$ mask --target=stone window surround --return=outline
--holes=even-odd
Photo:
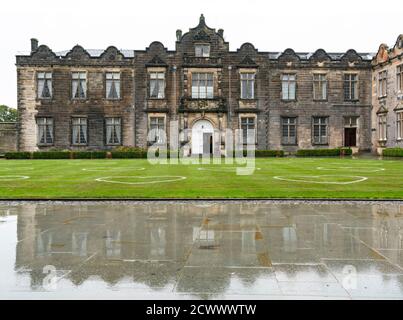
[[[38,119],[44,118],[51,119],[52,119],[52,133],[53,139],[52,143],[40,143],[38,137],[39,132],[37,131],[37,146],[53,146],[55,142],[55,129],[54,118],[51,116],[42,115],[40,116],[36,116],[35,118],[35,122],[37,127],[35,128],[38,130]]]
[[[53,76],[54,76],[52,68],[39,68],[35,70],[35,75],[34,73],[35,79],[35,96],[37,101],[44,100],[49,101],[53,99],[54,87],[54,81]],[[38,94],[38,74],[40,73],[51,73],[51,97],[40,97]]]
[[[324,102],[328,101],[329,91],[329,83],[328,76],[327,78],[328,72],[326,71],[321,71],[317,70],[319,71],[313,71],[312,74],[312,89],[313,101],[317,101]],[[326,93],[326,97],[319,98],[315,98],[315,76],[317,75],[324,75],[325,77]]]
[[[403,141],[403,109],[401,110],[397,110],[395,111],[396,115],[396,140],[399,141]],[[400,115],[400,120],[399,118]]]
[[[280,73],[280,97],[282,102],[293,102],[297,101],[297,90],[298,92],[297,77],[298,71],[296,70],[288,70]],[[294,75],[295,77],[295,81],[294,79],[295,85],[295,95],[293,99],[284,99],[283,96],[283,89],[282,91],[283,85],[283,76],[286,76],[284,75],[289,75],[287,76]],[[289,84],[289,79],[288,82]]]
[[[89,142],[89,131],[88,116],[86,115],[72,115],[70,118],[70,141],[72,146],[88,146]],[[73,119],[75,119],[76,118],[85,118],[86,120],[86,143],[73,143]]]
[[[388,127],[387,120],[387,112],[382,112],[377,114],[377,119],[378,137],[378,141],[382,143],[386,143],[388,139],[387,128]],[[384,126],[383,130],[381,130],[381,126]],[[383,132],[384,135],[382,137],[380,136]]]
[[[329,145],[329,138],[330,134],[329,130],[330,126],[330,116],[326,115],[313,115],[311,118],[312,123],[311,126],[312,146],[319,145]],[[315,123],[314,122],[315,118],[326,118],[326,142],[315,142],[314,133],[314,127]],[[320,135],[320,130],[319,133]],[[322,123],[321,125],[323,125]]]
[[[255,144],[257,144],[257,138],[258,128],[257,117],[256,113],[240,113],[238,117],[239,127],[239,128],[242,132],[241,123],[242,118],[254,118],[255,132]],[[243,134],[242,137],[243,139]]]
[[[403,93],[403,64],[399,64],[401,65],[396,66],[396,89],[398,94],[399,94]]]
[[[360,72],[358,71],[344,71],[342,75],[343,77],[343,95],[344,101],[349,102],[358,102],[360,99]],[[356,81],[356,97],[353,98],[355,99],[346,99],[345,94],[345,87],[346,83],[345,78],[346,75],[355,75],[357,76]]]
[[[104,95],[104,99],[110,101],[120,101],[123,99],[123,95],[122,76],[122,70],[119,68],[109,68],[103,71]],[[119,73],[120,75],[119,79],[120,83],[119,98],[108,98],[106,91],[106,85],[107,81],[106,76],[109,73]]]
[[[280,116],[280,131],[281,145],[288,146],[297,146],[298,144],[298,116],[291,116],[285,115],[287,116]],[[291,118],[295,119],[295,143],[284,143],[283,140],[283,119],[288,119],[286,118]]]
[[[200,99],[203,100],[213,100],[218,96],[219,96],[221,90],[220,89],[218,84],[219,74],[222,70],[221,68],[216,68],[196,67],[192,67],[190,68],[185,68],[184,73],[186,73],[187,77],[187,85],[185,89],[184,87],[184,92],[189,98],[193,99],[198,100],[197,98],[192,98],[192,74],[195,73],[213,73],[213,99]]]
[[[147,90],[147,98],[151,100],[166,100],[167,94],[166,90],[167,86],[167,68],[165,67],[147,67],[147,82],[146,86]],[[162,98],[155,97],[151,97],[150,90],[150,85],[151,79],[150,74],[152,73],[164,73],[164,97]]]
[[[386,97],[388,93],[387,82],[388,71],[386,70],[380,70],[379,72],[378,70],[376,85],[377,91],[377,95],[378,99],[382,99]]]
[[[256,79],[257,73],[257,69],[255,68],[241,68],[238,70],[239,74],[239,99],[242,100],[250,101],[257,100],[256,97],[256,91],[257,83],[256,84],[257,77]],[[253,88],[253,98],[242,98],[242,83],[241,74],[254,74],[254,76],[253,83],[254,81]]]
[[[78,101],[83,101],[88,100],[88,76],[89,72],[87,70],[79,69],[72,69],[70,73],[71,80],[71,84],[70,89],[71,90],[70,94],[71,100]],[[86,79],[85,77],[86,83],[86,87],[85,98],[74,98],[73,95],[72,89],[73,81],[77,79],[73,79],[73,73],[85,73],[86,75]]]
[[[164,118],[164,128],[166,136],[166,139],[168,139],[167,121],[167,117],[166,113],[148,113],[147,120],[147,143],[153,143],[152,141],[148,141],[148,135],[151,129],[151,118]]]
[[[209,58],[211,54],[211,44],[206,42],[195,42],[194,45],[194,49],[195,57],[205,58]],[[202,55],[197,55],[197,49],[195,49],[199,46],[204,47],[208,47],[208,54],[206,55],[204,55],[204,50],[202,50]]]
[[[110,146],[119,146],[123,144],[123,129],[122,131],[123,118],[120,116],[105,116],[104,119],[104,124],[105,132],[104,130],[105,138],[105,145]],[[120,119],[120,128],[121,126],[120,133],[120,143],[108,143],[107,138],[107,119],[112,119],[110,118]],[[88,124],[87,125],[88,127]]]

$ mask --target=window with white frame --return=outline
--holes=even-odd
[[[150,117],[149,129],[151,133],[151,138],[149,142],[151,142],[164,143],[165,129],[165,118],[163,117]]]
[[[206,44],[199,44],[195,45],[195,56],[198,57],[209,57],[210,55],[210,45]]]
[[[214,92],[213,83],[213,73],[192,73],[192,98],[199,99],[212,99],[213,97],[213,90]]]
[[[313,143],[316,144],[327,144],[328,142],[328,117],[313,117]]]
[[[120,73],[118,72],[109,72],[107,73],[106,74],[106,98],[112,100],[120,99]]]
[[[111,118],[106,118],[105,122],[106,128],[106,144],[111,145],[120,145],[121,143],[121,118],[115,117],[109,117]]]
[[[73,118],[72,119],[72,144],[75,145],[86,145],[88,140],[87,139],[87,118],[81,117],[75,117]]]
[[[397,139],[402,140],[403,138],[403,110],[401,111],[396,112],[396,118],[397,124],[396,122],[397,132]]]
[[[385,113],[381,113],[383,114],[378,114],[378,139],[382,141],[386,141],[387,139],[387,114]]]
[[[378,73],[378,97],[385,97],[387,94],[387,72],[386,70]]]
[[[313,96],[314,100],[326,100],[327,98],[327,81],[326,74],[314,74],[313,77]]]
[[[282,84],[282,99],[285,100],[295,100],[296,98],[296,75],[294,74],[283,74],[281,78]]]
[[[397,90],[398,92],[403,93],[403,64],[398,66],[397,67],[396,72]]]
[[[72,75],[72,98],[75,99],[85,99],[87,95],[87,85],[86,72],[73,72]]]
[[[241,124],[242,136],[242,140],[243,144],[247,144],[248,143],[248,139],[253,139],[254,142],[255,138],[255,134],[256,136],[255,127],[256,129],[255,117],[241,117]],[[253,135],[253,136],[250,135],[254,134]]]
[[[294,117],[283,117],[282,120],[282,144],[285,144],[294,145],[297,143],[296,136],[296,120],[298,120]]]
[[[345,74],[344,77],[344,99],[347,101],[351,101],[358,100],[358,75],[356,74]]]
[[[161,99],[165,98],[165,73],[163,72],[152,72],[148,75],[150,75],[150,98]]]
[[[37,118],[38,140],[37,140],[39,145],[52,145],[54,141],[53,136],[53,119],[49,117],[40,117],[42,118]]]
[[[48,99],[52,98],[52,73],[50,72],[38,72],[37,75],[37,97],[41,99]]]
[[[240,74],[241,86],[241,99],[254,99],[254,89],[255,77],[255,73],[242,73]]]

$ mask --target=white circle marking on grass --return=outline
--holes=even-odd
[[[132,167],[122,168],[110,168],[104,167],[106,168],[84,168],[81,170],[86,171],[95,172],[112,171],[128,171],[130,170],[141,171],[146,169],[143,167],[138,167],[130,168]]]
[[[360,172],[368,172],[366,173],[374,172],[385,171],[385,169],[384,168],[370,167],[334,167],[329,168],[325,167],[318,167],[315,169],[319,170],[334,171],[341,171],[347,169],[345,170]]]
[[[0,182],[5,181],[13,181],[29,179],[31,177],[27,176],[11,175],[7,175],[5,176],[0,176]]]
[[[227,167],[219,168],[204,168],[200,167],[196,169],[202,171],[223,172],[236,172],[238,168],[239,169],[244,169],[248,170],[253,168],[246,167],[237,167],[225,168]],[[261,168],[254,168],[256,170],[261,170]]]
[[[278,176],[273,177],[274,179],[286,181],[299,182],[309,183],[326,184],[332,184],[343,185],[355,183],[362,182],[368,179],[368,177],[357,176],[337,175],[331,175],[311,176],[304,176],[300,175],[302,176],[292,176],[288,177]],[[334,181],[319,181],[300,179],[291,179],[294,177],[307,178],[307,179],[311,178],[330,177],[343,177],[354,178],[358,178],[358,179],[351,181],[340,182]]]
[[[102,182],[121,184],[137,185],[142,184],[148,184],[161,183],[179,181],[187,179],[187,177],[183,176],[132,176],[134,177],[128,176],[111,176],[109,177],[103,177],[95,179],[95,181]],[[118,179],[121,178],[131,178],[138,179],[159,178],[171,178],[173,179],[165,180],[148,181],[140,182],[128,182],[108,180],[109,179]]]

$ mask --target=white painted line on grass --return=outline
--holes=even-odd
[[[304,176],[297,175],[293,176],[286,177],[282,176],[276,176],[272,178],[285,181],[298,182],[310,183],[323,184],[331,184],[344,185],[362,182],[368,179],[368,177],[357,176],[337,175],[331,175],[309,176]],[[331,181],[323,181],[307,180],[307,179],[312,178],[320,178],[323,177],[339,177],[356,178],[356,180],[343,182]],[[305,179],[292,179],[295,178],[299,178],[297,177],[302,178],[307,178]]]
[[[111,168],[105,167],[103,168],[85,168],[81,169],[84,171],[95,172],[114,171],[132,171],[130,170],[141,171],[146,169],[143,167],[135,167],[117,168]]]
[[[0,182],[3,181],[13,181],[29,179],[31,177],[27,176],[11,175],[7,175],[5,176],[0,176]]]
[[[319,167],[315,168],[318,170],[337,171],[341,171],[345,170],[359,172],[368,172],[366,173],[374,172],[385,171],[385,169],[384,168],[370,167],[346,167],[342,166],[344,167],[329,167],[331,168],[325,167]]]
[[[102,182],[110,183],[123,184],[135,185],[144,184],[150,184],[161,183],[179,181],[187,179],[187,177],[183,176],[110,176],[108,177],[102,177],[95,179],[95,181]],[[170,178],[172,179],[162,180],[149,181],[137,182],[125,182],[121,181],[111,180],[109,179],[120,179],[118,178],[122,178],[143,179],[147,179],[152,178],[157,179],[166,178]]]

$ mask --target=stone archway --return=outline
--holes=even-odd
[[[207,120],[198,120],[193,123],[192,129],[191,142],[192,154],[211,154],[213,149],[213,140],[214,130],[213,126],[211,122]]]

